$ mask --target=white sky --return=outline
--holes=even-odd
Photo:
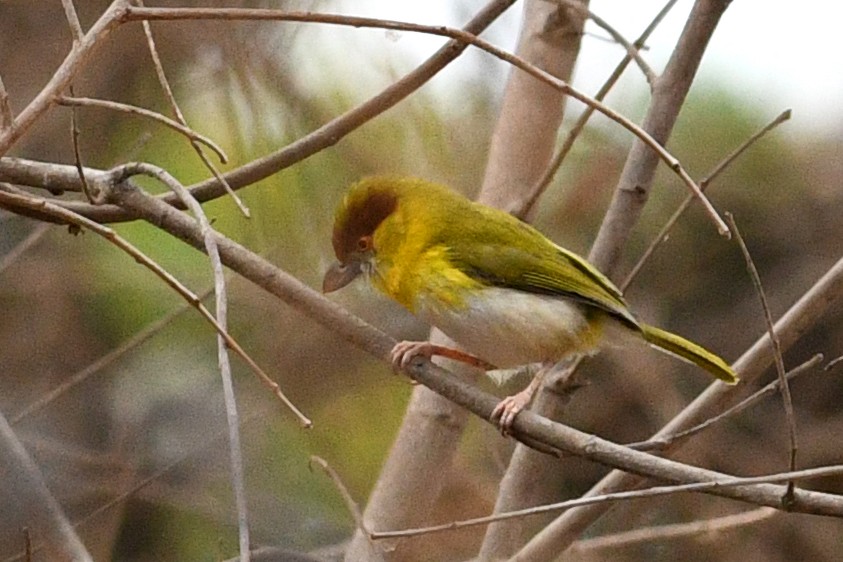
[[[734,0],[721,20],[703,62],[699,82],[721,81],[728,90],[762,107],[762,115],[773,117],[786,108],[794,109],[792,125],[802,130],[826,134],[838,134],[843,127],[843,33],[840,28],[843,17],[843,2],[832,0],[809,0],[802,2],[787,2],[780,0]],[[460,25],[468,13],[473,13],[485,4],[485,0],[475,0],[460,3],[468,12],[457,17],[452,7],[456,3],[446,0],[428,0],[424,2],[406,2],[391,0],[354,0],[344,3],[342,13],[432,24]],[[637,36],[663,4],[665,0],[592,0],[590,8],[631,40]],[[618,46],[592,37],[585,40],[574,82],[576,86],[587,92],[594,92],[623,55]],[[643,56],[658,72],[665,64],[693,4],[693,0],[681,0],[649,42],[650,50]],[[414,34],[391,34],[390,52],[396,47],[406,52],[412,61],[424,60],[442,41]],[[523,2],[515,6],[484,36],[511,52],[514,48]],[[642,78],[627,70],[625,84],[634,86],[643,84]],[[590,29],[602,36],[606,35],[591,24]],[[434,88],[446,87],[440,77]]]

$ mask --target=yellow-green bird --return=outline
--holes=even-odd
[[[534,228],[504,212],[472,201],[444,186],[420,179],[399,177],[369,177],[352,185],[337,209],[331,242],[338,260],[324,275],[323,290],[328,293],[347,285],[362,272],[374,286],[461,345],[468,353],[424,342],[400,342],[391,353],[395,367],[405,367],[414,356],[443,355],[484,368],[509,368],[542,362],[542,373],[572,356],[593,354],[606,344],[623,344],[625,340],[640,340],[697,365],[728,384],[737,383],[737,375],[723,359],[688,340],[639,321],[628,308],[619,289],[585,259],[553,243]],[[526,389],[501,401],[492,415],[507,432],[518,412],[528,404],[541,379],[538,374]]]

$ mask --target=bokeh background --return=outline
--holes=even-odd
[[[228,473],[224,414],[213,333],[197,314],[187,310],[49,405],[13,423],[98,560],[220,560],[235,555],[237,536]],[[744,0],[728,10],[668,146],[695,178],[705,177],[729,151],[787,107],[795,117],[759,142],[711,185],[710,198],[719,209],[733,212],[759,269],[776,318],[841,257],[843,234],[843,74],[835,5],[811,1],[805,7]],[[316,424],[305,432],[241,364],[235,364],[254,542],[313,552],[341,542],[353,531],[353,520],[326,475],[307,466],[310,455],[321,455],[340,473],[352,495],[364,504],[402,417],[411,388],[405,379],[243,280],[230,277],[230,331]],[[182,108],[192,126],[223,144],[235,167],[284,146],[376,93],[424,59],[443,41],[409,34],[284,23],[187,22],[153,24],[159,51]],[[331,212],[349,181],[373,173],[412,174],[443,182],[472,196],[477,191],[508,67],[487,55],[469,51],[407,100],[328,149],[239,193],[254,215],[246,220],[226,198],[205,205],[217,229],[263,255],[315,288],[329,260]],[[95,236],[52,226],[19,258],[0,262],[0,409],[12,420],[38,399],[183,305],[180,298],[119,250]],[[695,339],[733,361],[764,332],[763,316],[737,246],[719,237],[699,209],[693,208],[626,293],[642,317]],[[569,424],[620,442],[644,439],[680,409],[709,382],[693,369],[654,353],[634,355],[608,352],[592,363],[589,383],[570,405]],[[542,201],[535,223],[559,243],[585,255],[596,233],[632,139],[620,127],[598,116],[581,137]],[[840,522],[811,516],[776,515],[751,527],[716,536],[640,545],[610,552],[613,560],[834,560],[839,554]],[[0,73],[16,112],[39,91],[68,51],[70,38],[60,2],[0,2]],[[99,110],[79,111],[83,162],[101,168],[137,159],[163,166],[186,185],[208,175],[186,140],[145,120]],[[774,473],[787,467],[787,439],[780,400],[773,397],[699,439],[686,455],[695,462],[738,474]],[[167,113],[139,25],[124,25],[98,51],[74,85],[76,94],[124,101]],[[482,422],[473,421],[455,462],[442,475],[449,483],[439,522],[490,513],[509,444]],[[843,462],[840,372],[816,370],[793,384],[803,466]],[[480,1],[404,3],[368,2],[230,2],[226,5],[319,10],[458,26],[483,5]],[[683,496],[617,508],[592,531],[595,535],[736,512],[742,505],[697,496]],[[147,224],[118,224],[115,229],[199,293],[212,286],[208,259]],[[55,108],[16,145],[12,156],[73,163],[69,109]],[[687,193],[672,173],[662,171],[621,269],[627,272]],[[336,295],[341,304],[397,337],[422,338],[427,328],[362,285]],[[843,306],[834,303],[785,358],[790,367],[821,351],[828,360],[843,354]],[[574,84],[593,92],[624,52],[589,24]],[[659,2],[593,2],[591,8],[632,39],[660,7]],[[657,71],[663,66],[692,3],[681,0],[644,55]],[[0,490],[0,561],[24,545],[12,490]],[[647,104],[646,82],[633,67],[607,102],[637,119]],[[475,553],[482,529],[442,535],[440,552],[420,554],[420,560],[459,560]],[[0,261],[38,227],[33,221],[0,211]],[[517,4],[485,36],[511,50],[517,35],[521,7]],[[570,459],[570,495],[582,494],[606,469]],[[107,1],[76,2],[85,29],[102,13]],[[94,511],[151,475],[150,482],[108,510]],[[810,485],[840,493],[841,479],[827,479]],[[571,102],[566,124],[582,109]]]

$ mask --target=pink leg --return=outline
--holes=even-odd
[[[465,352],[459,350],[438,345],[427,342],[402,341],[395,345],[391,352],[391,358],[393,369],[397,371],[408,366],[414,358],[419,356],[429,358],[436,355],[459,361],[484,370],[492,370],[497,368],[495,366],[479,358]]]
[[[545,364],[533,378],[526,388],[514,395],[508,396],[496,405],[491,415],[490,419],[493,421],[499,418],[498,425],[503,435],[508,435],[517,414],[529,405],[535,393],[540,386],[545,374],[552,367]]]

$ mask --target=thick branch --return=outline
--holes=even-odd
[[[653,138],[663,145],[667,142],[694,78],[709,41],[723,13],[729,4],[729,0],[697,0],[677,45],[663,73],[657,80],[653,89],[653,96],[642,126]],[[629,153],[613,198],[589,258],[603,273],[612,274],[618,263],[624,243],[640,215],[649,195],[659,158],[636,137]]]

